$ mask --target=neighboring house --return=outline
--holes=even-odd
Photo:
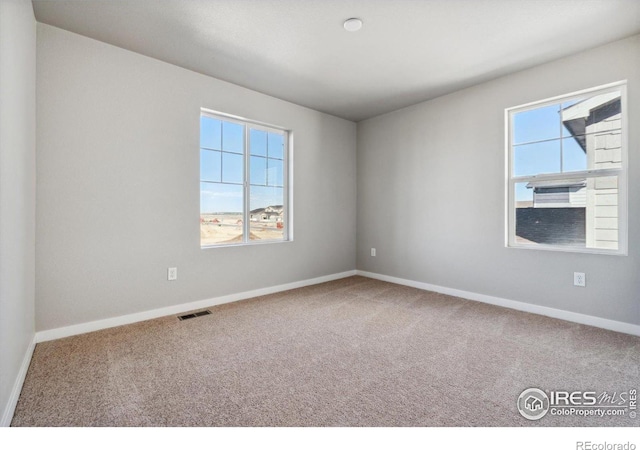
[[[559,243],[573,243],[593,248],[618,249],[618,189],[616,176],[582,179],[530,182],[525,186],[533,190],[533,203],[531,207],[535,209],[546,208],[550,209],[548,214],[541,211],[520,211],[521,221],[518,232],[523,236],[536,242]],[[621,103],[619,91],[596,96],[567,107],[560,111],[563,124],[586,155],[586,170],[620,167],[622,159],[621,132]],[[584,212],[573,210],[569,208],[584,208]]]
[[[600,169],[620,167],[622,159],[621,124],[621,100],[618,91],[596,96],[562,110],[562,122],[587,155],[587,169]],[[586,243],[588,247],[601,248],[618,248],[618,193],[617,178],[613,177],[587,179],[586,189]]]
[[[567,207],[571,208],[586,207],[586,190],[587,182],[583,178],[582,180],[562,180],[550,182],[549,181],[529,182],[525,187],[533,189],[533,208],[563,208]]]
[[[255,222],[282,222],[283,218],[283,205],[276,205],[272,206],[269,206],[265,208],[258,208],[250,211],[250,221]]]

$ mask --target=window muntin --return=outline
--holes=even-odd
[[[288,149],[289,133],[285,130],[202,111],[200,126],[200,179],[201,247],[284,241],[290,238],[288,210]]]
[[[514,247],[626,254],[626,206],[625,83],[616,83],[611,85],[506,110],[508,170],[507,221],[507,246]]]

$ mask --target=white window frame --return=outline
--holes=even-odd
[[[293,242],[293,216],[292,212],[293,198],[293,177],[292,162],[293,134],[292,130],[279,126],[256,121],[201,107],[200,117],[206,116],[214,119],[238,124],[244,127],[243,147],[244,167],[243,198],[243,241],[236,243],[220,243],[203,245],[200,241],[201,249],[281,243]],[[278,132],[284,134],[283,165],[283,216],[284,230],[282,239],[269,239],[253,240],[249,239],[251,222],[250,217],[250,165],[251,161],[250,148],[250,129],[268,132]],[[199,184],[204,182],[199,178]],[[202,147],[198,147],[199,152]]]
[[[546,99],[512,107],[505,109],[505,134],[506,162],[505,187],[505,246],[509,248],[529,249],[581,253],[588,253],[626,256],[628,251],[628,126],[627,103],[627,80],[608,84]],[[611,169],[599,169],[551,174],[542,174],[531,176],[513,176],[513,118],[516,113],[536,109],[582,97],[586,94],[595,95],[614,91],[619,91],[621,95],[621,153],[622,161],[621,168]],[[515,187],[517,183],[534,181],[579,179],[599,177],[618,176],[618,212],[619,216],[618,241],[618,249],[579,248],[559,245],[516,243],[515,224]]]

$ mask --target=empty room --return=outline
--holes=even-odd
[[[0,0],[0,415],[4,427],[485,427],[588,428],[638,427],[637,400],[640,371],[640,2],[633,0],[317,0]]]

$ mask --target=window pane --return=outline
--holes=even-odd
[[[252,156],[250,163],[250,183],[253,185],[267,185],[267,159],[262,157],[258,157]]]
[[[223,153],[222,164],[222,181],[228,183],[243,183],[244,177],[243,157],[242,155],[227,153]]]
[[[284,221],[285,187],[284,146],[287,133],[274,128],[254,125],[230,118],[222,117],[218,119],[209,117],[202,110],[200,139],[201,229],[201,246],[229,244],[263,240],[271,241],[282,240],[288,235]],[[250,229],[249,235],[244,233]]]
[[[267,132],[259,130],[251,129],[250,132],[250,143],[251,147],[250,151],[252,155],[267,156]]]
[[[560,114],[560,105],[556,105],[549,106],[535,109],[514,114],[513,119],[513,143],[518,144],[543,140],[560,138],[561,131]]]
[[[563,158],[563,172],[580,171],[587,170],[587,156],[580,143],[573,138],[566,138],[562,140]]]
[[[269,158],[268,161],[268,186],[283,186],[283,161]]]
[[[284,211],[284,188],[269,187],[251,186],[250,197],[250,238],[252,241],[261,240],[271,240],[284,239],[285,234]]]
[[[203,150],[201,148],[200,163],[200,181],[221,181],[221,152],[217,151]]]
[[[213,149],[217,150],[221,150],[221,129],[222,121],[205,116],[201,116],[200,141],[200,147]]]
[[[243,186],[229,185],[217,183],[201,183],[200,204],[201,216],[200,220],[201,246],[225,243],[242,242],[243,227],[242,222],[243,198]]]
[[[243,208],[243,191],[242,186],[232,185],[217,183],[201,183],[201,213],[206,214],[220,213],[231,214],[237,214],[242,212]]]
[[[515,225],[516,243],[556,245],[579,248],[604,249],[618,249],[619,241],[618,177],[592,177],[584,179],[540,181],[516,183],[515,190]]]
[[[560,165],[561,159],[560,144],[560,140],[555,140],[539,143],[514,146],[514,176],[527,176],[546,173],[559,173],[561,169]]]
[[[223,122],[222,127],[222,149],[225,151],[237,153],[243,153],[244,143],[244,128],[242,125],[230,122]]]
[[[275,158],[284,159],[284,136],[280,134],[272,133],[268,133],[268,156],[271,158]]]
[[[533,207],[533,190],[527,187],[527,183],[515,183],[515,194],[516,208],[529,207]]]

